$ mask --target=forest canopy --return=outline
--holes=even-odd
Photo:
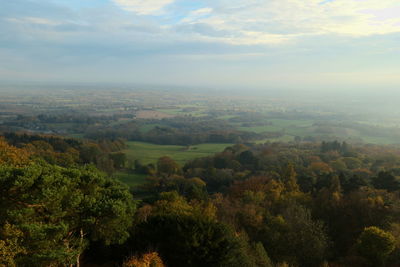
[[[320,266],[327,264],[362,266],[395,265],[399,263],[400,179],[400,152],[397,148],[380,146],[355,146],[340,142],[306,143],[267,143],[260,145],[234,145],[212,156],[191,160],[182,166],[169,157],[161,157],[153,167],[137,164],[137,171],[147,171],[147,182],[132,191],[127,187],[96,168],[96,161],[81,161],[86,152],[81,141],[45,136],[9,136],[0,140],[0,188],[1,194],[0,219],[0,250],[3,266],[57,266],[61,264],[97,264],[108,262],[128,266],[149,260],[168,266],[236,266]],[[77,160],[59,161],[60,153]],[[31,149],[39,143],[45,150]],[[107,141],[102,145],[115,143]]]

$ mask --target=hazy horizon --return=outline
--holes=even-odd
[[[345,0],[318,0],[246,1],[242,0],[232,1],[219,0],[212,1],[152,0],[143,1],[133,0],[12,0],[0,0],[1,7],[0,14],[0,58],[0,82],[28,81],[50,83],[126,83],[186,86],[217,88],[242,88],[263,89],[280,88],[302,90],[332,90],[363,89],[378,90],[385,89],[396,90],[400,83],[400,49],[398,45],[400,38],[400,2],[393,0]]]

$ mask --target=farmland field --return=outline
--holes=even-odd
[[[163,112],[150,110],[142,110],[138,112],[137,111],[136,117],[140,119],[158,119],[169,118],[174,117],[174,115]]]
[[[127,142],[128,147],[129,148],[123,151],[127,154],[128,162],[132,162],[137,159],[143,164],[156,163],[159,158],[163,156],[168,156],[172,158],[182,166],[187,161],[195,158],[208,156],[221,151],[233,144],[201,144],[188,147],[171,145],[159,145],[141,142]],[[131,187],[135,187],[145,182],[146,175],[121,171],[114,174],[114,177]]]
[[[282,130],[282,128],[274,125],[266,125],[264,126],[259,126],[243,127],[241,126],[237,127],[237,130],[251,132],[259,133],[266,132],[277,132]]]
[[[276,132],[283,131],[292,135],[300,135],[309,134],[310,130],[312,129],[313,121],[309,120],[296,120],[274,119],[270,119],[265,122],[267,125],[258,126],[246,127],[238,126],[237,129],[242,131],[246,131],[258,133],[267,132]],[[266,123],[270,123],[269,125]]]
[[[171,115],[172,116],[186,116],[199,117],[206,116],[206,113],[207,109],[203,108],[187,106],[182,105],[180,108],[159,109],[157,109],[158,112],[162,112],[162,113]]]
[[[146,124],[140,127],[140,131],[143,133],[146,133],[154,128],[158,126],[163,126],[160,124],[153,123],[151,124]]]
[[[152,163],[156,163],[158,159],[163,156],[169,156],[180,164],[182,165],[188,160],[200,157],[204,157],[219,152],[223,151],[227,147],[233,144],[204,144],[194,145],[189,147],[173,145],[159,145],[141,142],[127,142],[128,147],[129,148],[123,151],[127,154],[128,161],[133,161],[138,159],[144,164]]]
[[[120,172],[116,172],[114,175],[115,178],[126,184],[131,187],[134,187],[144,183],[146,179],[147,175],[142,174],[132,173],[122,172],[122,171]]]
[[[268,142],[288,142],[293,141],[294,137],[295,136],[287,135],[282,135],[284,136],[273,138],[268,138],[260,140],[255,141],[256,144],[262,144]]]

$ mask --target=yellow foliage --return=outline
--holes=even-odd
[[[368,204],[368,206],[375,207],[383,207],[385,206],[385,202],[383,198],[382,197],[382,196],[377,195],[379,196],[370,196],[365,200]]]
[[[329,173],[332,172],[332,168],[327,164],[323,162],[312,162],[310,166],[309,165],[310,170],[317,174]]]
[[[23,236],[22,232],[14,226],[6,223],[0,231],[0,267],[12,267],[16,266],[14,259],[19,254],[27,253],[20,245],[21,240]]]
[[[290,265],[288,263],[284,262],[280,263],[279,263],[275,266],[280,267],[290,267]]]
[[[0,139],[0,165],[10,165],[14,166],[19,167],[23,166],[29,163],[29,157],[30,155],[26,150],[17,148],[8,144],[1,136]]]
[[[193,200],[189,203],[193,208],[192,214],[197,216],[210,219],[216,219],[217,208],[216,207],[212,202],[206,202],[195,200]]]
[[[339,192],[333,192],[332,195],[332,200],[336,203],[337,203],[341,200],[342,196],[343,195]]]
[[[400,223],[392,223],[390,229],[390,233],[395,237],[396,247],[396,248],[400,250]]]
[[[161,214],[169,214],[184,215],[188,215],[192,214],[193,210],[193,207],[188,204],[184,197],[180,196],[177,192],[163,192],[165,193],[161,193],[161,199],[155,202],[152,208],[152,215]]]
[[[151,252],[146,254],[145,254],[140,257],[133,257],[123,263],[122,267],[165,267],[165,266],[162,261],[157,252]]]
[[[167,214],[182,215],[196,215],[201,217],[205,217],[211,219],[215,219],[217,210],[213,203],[193,200],[189,204],[185,198],[181,196],[176,192],[165,192],[161,194],[161,199],[155,202],[152,207],[146,207],[145,205],[138,215],[139,215],[142,220],[146,218],[151,215]]]
[[[266,196],[273,202],[278,200],[279,199],[280,199],[282,193],[285,187],[284,186],[280,181],[272,180],[270,180],[267,185],[266,188]]]
[[[202,186],[206,186],[206,184],[201,178],[195,177],[193,178],[188,179],[189,181],[196,185],[201,187]]]
[[[143,206],[136,211],[136,216],[135,216],[138,220],[138,222],[143,222],[147,221],[147,218],[151,215],[152,211],[152,206],[147,204]]]

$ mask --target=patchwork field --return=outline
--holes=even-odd
[[[174,117],[174,115],[158,111],[148,110],[142,110],[137,112],[136,117],[139,119],[158,119],[169,118]]]
[[[171,115],[176,116],[186,116],[199,117],[206,116],[209,109],[208,108],[203,106],[187,105],[179,105],[174,108],[171,108],[157,109],[158,112],[160,112]]]
[[[255,141],[255,143],[260,144],[262,144],[268,142],[288,142],[293,141],[294,137],[291,135],[283,135],[283,136],[275,138],[268,138],[260,140]]]
[[[313,135],[313,131],[314,129],[313,125],[313,121],[309,120],[296,120],[274,119],[270,119],[267,121],[265,121],[265,125],[245,127],[240,125],[236,127],[237,130],[244,131],[259,133],[272,132],[278,132],[283,133],[283,136],[275,138],[268,138],[260,140],[254,141],[257,143],[263,143],[268,141],[271,142],[286,142],[293,141],[295,136],[299,136],[303,137],[306,136]]]

